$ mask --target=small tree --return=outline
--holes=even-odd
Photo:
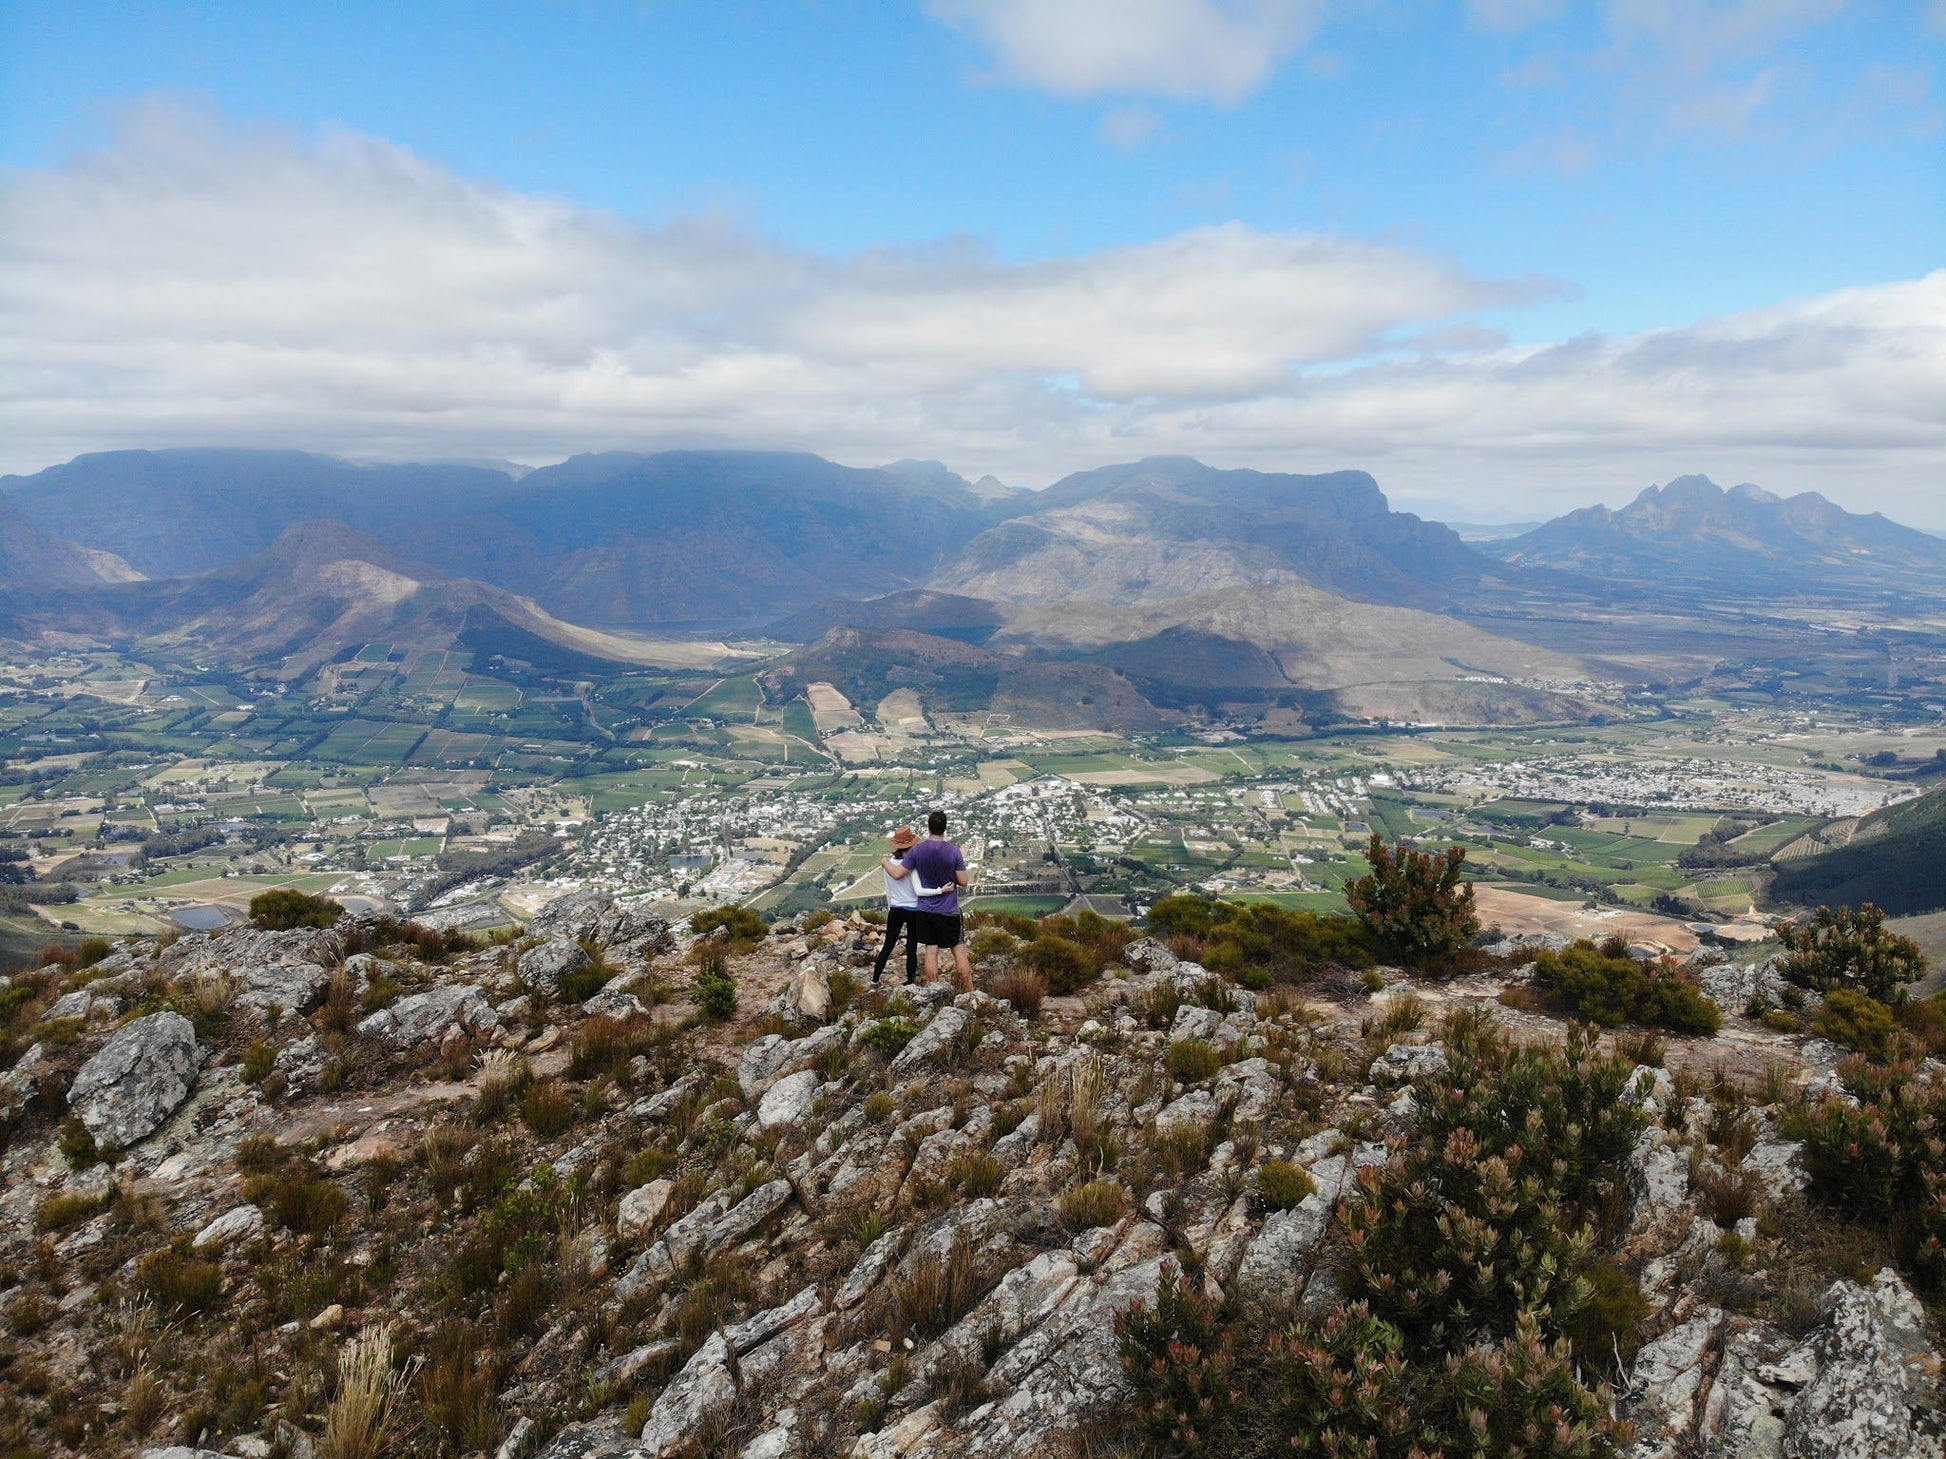
[[[327,928],[334,926],[345,910],[337,901],[291,888],[276,888],[254,895],[249,905],[250,918],[255,925],[266,930],[289,930],[302,927]]]
[[[1915,941],[1885,930],[1883,911],[1869,902],[1856,908],[1820,906],[1807,922],[1780,927],[1779,935],[1788,953],[1779,964],[1778,972],[1792,984],[1824,993],[1838,987],[1855,989],[1883,1003],[1894,1004],[1904,1001],[1904,985],[1924,978],[1929,964]]]
[[[1389,846],[1374,832],[1367,851],[1371,872],[1346,884],[1345,891],[1352,910],[1380,942],[1406,961],[1422,964],[1448,958],[1465,946],[1479,929],[1472,887],[1462,879],[1466,848],[1456,845],[1439,854],[1402,846]]]

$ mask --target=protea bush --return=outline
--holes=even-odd
[[[1577,1028],[1563,1049],[1517,1045],[1481,1017],[1448,1019],[1449,1073],[1419,1086],[1413,1126],[1382,1169],[1369,1170],[1341,1214],[1345,1249],[1336,1274],[1347,1303],[1322,1322],[1273,1323],[1260,1308],[1220,1303],[1167,1272],[1153,1308],[1138,1306],[1117,1322],[1121,1356],[1136,1399],[1129,1422],[1165,1452],[1186,1455],[1358,1455],[1386,1459],[1482,1459],[1487,1455],[1595,1459],[1614,1455],[1627,1432],[1609,1417],[1612,1394],[1584,1380],[1574,1345],[1605,1352],[1617,1336],[1596,1318],[1605,1313],[1641,1314],[1640,1302],[1592,1301],[1600,1278],[1615,1282],[1620,1269],[1605,1261],[1599,1216],[1646,1119],[1631,1091],[1629,1061],[1599,1054],[1593,1034]]]

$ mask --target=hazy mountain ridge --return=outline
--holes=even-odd
[[[1850,513],[1813,491],[1785,498],[1748,483],[1724,490],[1704,476],[1691,475],[1646,489],[1619,511],[1597,505],[1577,510],[1514,538],[1476,543],[1481,552],[1512,565],[1635,580],[1678,580],[1744,596],[1822,595],[1880,586],[1946,594],[1946,542],[1878,515]]]
[[[5,497],[0,495],[0,585],[34,591],[133,580],[141,576],[116,554],[74,544],[45,532]]]
[[[72,589],[8,609],[0,625],[20,634],[59,632],[135,640],[254,667],[284,678],[299,678],[373,641],[404,642],[424,648],[477,647],[481,652],[544,653],[559,667],[632,664],[646,661],[639,645],[562,622],[518,594],[405,561],[382,542],[337,522],[295,524],[263,553],[198,576]]]
[[[755,623],[829,596],[834,583],[871,594],[916,584],[1001,510],[961,479],[921,480],[880,469],[847,468],[804,453],[732,452],[605,453],[585,455],[520,476],[476,466],[366,466],[295,452],[185,450],[91,454],[30,477],[0,478],[0,490],[41,527],[80,543],[121,553],[149,576],[182,576],[221,567],[265,550],[285,528],[307,520],[338,520],[446,573],[502,584],[575,621],[627,625],[713,620]]]
[[[1121,604],[1192,596],[1252,583],[1305,583],[1354,600],[1432,608],[1449,604],[1457,592],[1503,571],[1444,526],[1391,510],[1373,478],[1359,470],[1307,476],[1212,468],[1185,457],[1159,457],[1070,475],[1041,493],[1026,511],[976,537],[932,580],[935,587],[996,600],[1044,601],[1073,597]]]
[[[1538,649],[1449,615],[1515,599],[1622,603],[1645,594],[1732,581],[1734,591],[1834,595],[1946,585],[1946,543],[1875,516],[1851,515],[1812,493],[1785,500],[1748,485],[1725,493],[1702,477],[1681,477],[1617,512],[1589,507],[1507,541],[1467,544],[1451,528],[1392,510],[1374,479],[1360,470],[1304,475],[1210,468],[1187,457],[1159,457],[1076,473],[1038,494],[966,479],[935,460],[854,469],[799,452],[592,453],[519,475],[478,464],[365,466],[292,452],[109,452],[4,483],[0,506],[22,524],[5,545],[35,596],[0,610],[0,625],[20,637],[66,632],[151,639],[288,675],[376,639],[577,665],[643,662],[639,641],[577,625],[740,624],[808,645],[790,663],[824,661],[870,701],[907,679],[945,708],[1024,706],[1054,722],[1134,725],[1189,712],[1489,723],[1587,718],[1570,686],[1607,677],[1574,653]],[[144,570],[222,558],[200,574],[104,587],[114,564],[89,550],[127,548]]]
[[[971,643],[984,643],[1006,622],[1000,608],[987,600],[910,588],[875,599],[827,598],[769,626],[767,633],[789,642],[812,643],[837,627],[870,630],[904,629]]]
[[[1168,727],[1173,717],[1156,707],[1132,682],[1109,666],[1093,663],[1038,660],[906,629],[835,628],[818,641],[783,658],[765,674],[774,697],[786,699],[814,682],[831,682],[855,703],[870,707],[897,688],[915,689],[933,713],[1007,713],[1042,728],[1099,729],[1125,733],[1151,732]]]

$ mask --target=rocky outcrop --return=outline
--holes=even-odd
[[[445,986],[400,999],[390,1007],[373,1013],[356,1025],[360,1036],[383,1040],[399,1046],[422,1044],[440,1045],[457,1036],[480,1036],[499,1026],[500,1019],[483,989],[476,985]]]
[[[81,1068],[68,1092],[68,1103],[100,1147],[125,1150],[156,1131],[188,1097],[195,1084],[202,1059],[193,1023],[181,1014],[166,1012],[139,1018],[121,1028]]]
[[[191,934],[163,951],[157,961],[158,970],[173,976],[222,977],[235,984],[237,1004],[263,1012],[304,1013],[323,1001],[334,969],[344,960],[344,941],[336,931],[310,928],[271,931],[245,926],[214,934]]]
[[[565,941],[599,946],[612,963],[640,962],[669,949],[675,941],[668,920],[648,909],[622,905],[609,892],[585,891],[558,898],[542,908],[528,925],[529,934],[547,941]]]
[[[1946,1425],[1941,1408],[1942,1359],[1928,1338],[1924,1310],[1900,1277],[1888,1268],[1867,1285],[1838,1281],[1825,1293],[1818,1327],[1796,1344],[1763,1323],[1710,1307],[1673,1327],[1638,1351],[1631,1374],[1629,1412],[1639,1435],[1628,1459],[1681,1459],[1694,1453],[1730,1459],[1941,1459]]]
[[[0,1264],[41,1306],[0,1291],[7,1323],[46,1324],[30,1351],[61,1393],[123,1391],[121,1308],[89,1314],[94,1291],[145,1292],[145,1262],[166,1249],[221,1289],[216,1312],[176,1320],[229,1363],[249,1362],[226,1333],[231,1313],[275,1314],[249,1335],[283,1375],[394,1318],[425,1338],[446,1319],[425,1300],[478,1255],[471,1324],[492,1336],[495,1428],[466,1435],[466,1452],[510,1459],[635,1459],[705,1450],[754,1459],[828,1453],[871,1459],[1057,1455],[1128,1410],[1115,1318],[1155,1296],[1169,1264],[1228,1310],[1321,1322],[1343,1302],[1349,1229],[1339,1220],[1363,1170],[1385,1164],[1431,1088],[1467,1057],[1459,1036],[1436,1023],[1445,1006],[1476,1006],[1542,1040],[1541,1014],[1503,1009],[1470,977],[1423,989],[1430,1025],[1389,1044],[1363,993],[1319,986],[1307,1006],[1240,988],[1151,940],[1131,944],[1122,969],[1028,1021],[994,998],[933,984],[830,998],[834,970],[872,946],[862,923],[843,920],[732,955],[745,1011],[735,1020],[687,1022],[695,965],[678,955],[638,968],[609,946],[623,978],[585,1001],[558,996],[604,928],[632,937],[607,898],[557,903],[515,980],[506,946],[457,951],[440,964],[357,955],[334,965],[318,934],[187,938],[172,1002],[215,978],[262,987],[307,966],[397,999],[346,1033],[340,996],[311,1016],[212,1018],[132,1157],[77,1173],[64,1153],[57,1101],[75,1071],[127,1064],[122,1075],[75,1080],[75,1107],[131,1097],[181,1060],[124,1057],[149,1019],[115,1032],[109,1020],[158,988],[154,952],[122,949],[76,986],[45,981],[27,1018],[76,1017],[0,1072],[0,1104],[19,1111],[0,1184]],[[1627,1159],[1604,1252],[1639,1282],[1648,1307],[1631,1372],[1601,1363],[1636,1434],[1630,1459],[1938,1459],[1938,1362],[1922,1310],[1896,1275],[1780,1301],[1816,1257],[1789,1245],[1804,1209],[1805,1161],[1783,1106],[1727,1112],[1695,1090],[1688,1045],[1635,1079],[1647,1126]],[[147,1440],[209,1443],[229,1456],[304,1452],[323,1429],[317,1389],[274,1379],[279,1415],[260,1435],[213,1430],[187,1392]],[[1736,1175],[1751,1181],[1762,1220],[1714,1221],[1713,1187]],[[1761,1052],[1822,1075],[1842,1052],[1781,1037]],[[541,1311],[515,1317],[535,1289],[512,1268],[543,1267]],[[894,1018],[915,1028],[903,1050],[870,1032]],[[106,1453],[128,1427],[102,1406]],[[269,971],[241,974],[222,961],[227,947]],[[1738,1025],[1737,1055],[1771,1033]]]
[[[518,971],[523,985],[531,991],[544,991],[550,994],[557,991],[563,978],[589,965],[592,960],[586,950],[579,942],[565,938],[553,938],[522,953],[518,963]]]
[[[1785,1422],[1784,1459],[1888,1459],[1895,1454],[1913,1459],[1938,1459],[1946,1417],[1941,1408],[1942,1359],[1928,1340],[1924,1309],[1896,1273],[1885,1269],[1866,1287],[1849,1282],[1836,1282],[1826,1295],[1824,1323],[1809,1341],[1807,1351],[1785,1355],[1777,1374],[1786,1379],[1807,1368],[1815,1374],[1802,1384]]]

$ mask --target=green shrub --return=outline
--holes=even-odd
[[[36,1207],[36,1229],[41,1232],[50,1232],[63,1230],[87,1220],[98,1214],[111,1203],[112,1195],[58,1194],[43,1199]]]
[[[557,999],[565,1003],[581,1003],[601,990],[616,973],[615,969],[597,960],[586,964],[563,975],[559,981],[556,992]]]
[[[1813,1020],[1812,1027],[1816,1034],[1876,1061],[1884,1061],[1892,1055],[1900,1027],[1891,1008],[1867,994],[1845,986],[1835,986],[1825,994],[1823,1007]]]
[[[253,896],[249,905],[249,917],[257,927],[267,930],[289,930],[299,928],[328,928],[334,926],[343,914],[344,907],[336,901],[290,888],[274,888]]]
[[[1117,1347],[1134,1397],[1125,1421],[1157,1452],[1209,1459],[1261,1459],[1289,1455],[1433,1459],[1524,1454],[1534,1459],[1606,1459],[1616,1453],[1623,1426],[1606,1417],[1608,1393],[1582,1387],[1565,1343],[1547,1344],[1527,1319],[1505,1340],[1473,1346],[1433,1367],[1410,1364],[1399,1331],[1361,1306],[1341,1307],[1322,1323],[1267,1330],[1229,1312],[1166,1268],[1153,1310],[1141,1303],[1116,1318]]]
[[[1845,1089],[1861,1102],[1856,1107],[1832,1098],[1786,1122],[1787,1133],[1805,1142],[1804,1158],[1812,1200],[1855,1219],[1886,1230],[1907,1269],[1935,1291],[1946,1288],[1946,1077],[1919,1082],[1916,1061],[1877,1065],[1855,1055],[1838,1065]]]
[[[1069,996],[1094,979],[1099,972],[1085,947],[1072,939],[1051,933],[1042,933],[1024,947],[1019,954],[1021,962],[1029,969],[1044,978],[1049,992],[1057,996]]]
[[[521,1119],[534,1134],[544,1139],[553,1137],[565,1131],[574,1119],[574,1096],[556,1080],[537,1080],[529,1086],[521,1101]]]
[[[1167,1055],[1168,1068],[1173,1077],[1186,1083],[1198,1083],[1213,1077],[1223,1066],[1224,1061],[1221,1052],[1208,1042],[1198,1039],[1184,1039],[1171,1042]]]
[[[1821,992],[1843,987],[1864,993],[1882,1003],[1895,1004],[1905,999],[1905,985],[1924,978],[1928,963],[1916,942],[1885,930],[1883,911],[1868,903],[1855,908],[1822,906],[1804,923],[1780,927],[1779,936],[1789,953],[1779,964],[1778,972],[1791,984]]]
[[[361,1000],[364,1011],[368,1013],[388,1008],[404,994],[404,985],[390,974],[380,973],[369,980]]]
[[[862,1042],[888,1060],[896,1056],[919,1032],[918,1027],[907,1019],[895,1017],[878,1020],[869,1025],[862,1036]]]
[[[1005,1173],[998,1159],[983,1151],[963,1151],[953,1162],[948,1173],[949,1182],[967,1199],[977,1199],[992,1195]]]
[[[1440,854],[1397,845],[1388,847],[1379,835],[1373,832],[1366,853],[1372,870],[1366,875],[1346,883],[1344,891],[1351,908],[1378,942],[1408,964],[1423,965],[1444,961],[1463,949],[1479,929],[1472,887],[1462,879],[1466,848],[1453,845]]]
[[[1010,934],[1019,941],[1030,941],[1038,934],[1039,924],[1032,918],[1021,913],[976,909],[968,914],[967,923],[968,929],[996,928]]]
[[[1598,1368],[1612,1363],[1618,1354],[1623,1363],[1632,1357],[1641,1343],[1641,1327],[1651,1308],[1635,1276],[1612,1260],[1601,1260],[1588,1271],[1589,1296],[1569,1331],[1572,1348],[1584,1361]]]
[[[1111,1179],[1097,1179],[1064,1192],[1059,1201],[1059,1209],[1064,1225],[1072,1232],[1111,1225],[1120,1219],[1126,1204],[1126,1194],[1119,1182]]]
[[[639,1152],[630,1158],[623,1169],[622,1184],[629,1189],[636,1189],[668,1174],[676,1164],[675,1157],[667,1152],[659,1149],[650,1149]]]
[[[1007,931],[991,926],[974,931],[969,941],[969,955],[975,963],[984,964],[1012,957],[1019,947],[1018,941]]]
[[[1268,1210],[1288,1210],[1294,1208],[1315,1191],[1315,1183],[1307,1172],[1289,1161],[1273,1160],[1260,1167],[1257,1173],[1257,1193],[1259,1201]]]
[[[1407,1135],[1383,1170],[1368,1170],[1341,1215],[1346,1251],[1334,1272],[1346,1301],[1326,1321],[1275,1326],[1266,1314],[1280,1304],[1226,1306],[1166,1269],[1154,1306],[1136,1305],[1115,1323],[1121,1361],[1133,1398],[1123,1422],[1152,1450],[1172,1454],[1267,1459],[1272,1455],[1470,1456],[1521,1454],[1610,1459],[1624,1430],[1607,1417],[1613,1397],[1580,1379],[1577,1358],[1592,1371],[1634,1340],[1644,1309],[1631,1277],[1596,1255],[1594,1215],[1612,1205],[1644,1116],[1630,1092],[1631,1063],[1598,1054],[1592,1033],[1573,1029],[1563,1050],[1514,1045],[1486,1019],[1454,1017],[1445,1026],[1449,1076],[1424,1086]]]
[[[1577,1027],[1561,1050],[1515,1045],[1490,1025],[1447,1023],[1450,1068],[1447,1077],[1420,1085],[1410,1135],[1383,1169],[1363,1172],[1359,1191],[1341,1212],[1350,1252],[1344,1282],[1348,1300],[1367,1301],[1373,1313],[1398,1327],[1414,1360],[1512,1335],[1518,1315],[1531,1315],[1549,1341],[1570,1330],[1589,1294],[1588,1273],[1594,1260],[1593,1213],[1619,1180],[1646,1117],[1628,1093],[1632,1067],[1625,1059],[1598,1055],[1592,1035]]]
[[[252,1043],[246,1050],[242,1062],[241,1077],[246,1084],[259,1084],[274,1071],[277,1055],[276,1049],[269,1044],[260,1040]]]
[[[737,1010],[737,985],[727,973],[709,973],[699,979],[694,990],[694,1000],[703,1013],[710,1019],[720,1022],[733,1018]]]
[[[1267,902],[1231,903],[1178,894],[1159,900],[1149,912],[1148,927],[1157,936],[1190,936],[1205,944],[1201,959],[1210,969],[1226,974],[1247,987],[1260,988],[1277,981],[1305,982],[1327,967],[1368,968],[1376,961],[1377,943],[1357,918],[1287,909]]]
[[[70,1166],[78,1171],[98,1163],[102,1157],[91,1133],[78,1117],[70,1116],[62,1121],[57,1138],[57,1147]]]
[[[222,1273],[218,1263],[197,1259],[189,1250],[187,1237],[174,1244],[153,1253],[139,1264],[136,1285],[166,1316],[179,1317],[205,1313],[214,1307],[221,1293]]]
[[[1535,960],[1534,979],[1565,1009],[1609,1026],[1632,1022],[1667,1028],[1680,1033],[1715,1034],[1721,1023],[1720,1011],[1696,986],[1674,971],[1640,963],[1622,951],[1601,948],[1584,938],[1562,951],[1542,951]]]
[[[276,1223],[297,1234],[317,1236],[327,1234],[336,1227],[348,1210],[349,1198],[337,1183],[299,1165],[273,1178],[265,1200]]]
[[[850,969],[836,968],[831,971],[827,979],[831,1002],[831,1009],[834,1016],[844,1010],[861,991],[861,985],[858,978]]]
[[[690,918],[690,930],[699,937],[722,930],[733,944],[754,944],[763,940],[770,933],[770,926],[761,915],[749,908],[738,905],[726,905],[702,910]]]

